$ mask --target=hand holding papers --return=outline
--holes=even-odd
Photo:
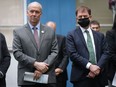
[[[35,80],[39,79],[42,74],[43,73],[37,70],[35,70],[34,73],[34,78]]]
[[[48,75],[46,74],[42,74],[39,79],[35,80],[34,77],[34,73],[29,72],[25,72],[24,77],[24,81],[35,82],[36,83],[40,83],[47,84],[48,82]]]

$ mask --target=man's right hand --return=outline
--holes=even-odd
[[[39,79],[42,74],[40,71],[36,70],[35,70],[34,74],[34,78],[32,79],[36,80]]]
[[[92,78],[94,78],[96,75],[92,72],[90,71],[87,76],[87,77]]]
[[[90,71],[96,75],[99,75],[100,71],[100,67],[96,65],[92,65],[94,64],[90,65],[89,70],[90,68]]]
[[[48,69],[49,64],[48,66],[48,64],[43,62],[39,62],[35,61],[34,63],[34,67],[39,71],[43,73],[45,73]]]

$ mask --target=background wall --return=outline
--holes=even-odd
[[[77,2],[77,7],[82,5],[89,6],[87,7],[91,8],[92,12],[92,18],[95,20],[99,21],[101,26],[101,32],[103,32],[105,34],[106,31],[110,29],[111,29],[113,21],[113,16],[111,15],[113,15],[111,10],[109,10],[108,1],[109,0],[76,0]]]
[[[10,53],[12,60],[11,58],[11,63],[7,73],[6,76],[6,82],[7,84],[6,83],[7,87],[18,87],[17,84],[17,64],[18,64],[13,55],[12,52]]]
[[[68,31],[73,30],[71,29],[75,28],[76,22],[75,17],[75,13],[76,7],[80,6],[81,5],[85,5],[91,8],[92,9],[92,13],[93,19],[94,19],[98,20],[101,24],[102,28],[101,27],[101,31],[105,33],[108,29],[111,29],[112,23],[112,14],[111,10],[108,9],[108,0],[36,0],[37,1],[38,1],[42,4],[43,8],[43,12],[41,20],[41,22],[45,24],[48,21],[55,21],[57,25],[57,33],[64,35],[66,35]],[[31,2],[31,1],[35,1],[35,0],[1,0],[0,3],[0,32],[1,32],[5,35],[8,47],[10,51],[12,59],[11,60],[11,64],[9,70],[8,70],[6,78],[7,82],[7,87],[17,87],[17,62],[14,58],[12,54],[12,41],[13,37],[12,33],[13,29],[14,29],[21,26],[25,23],[26,23],[26,14],[25,10],[26,4],[25,2],[27,1],[27,4]],[[69,63],[68,69],[69,77],[70,75],[71,63]],[[68,79],[67,87],[72,87],[72,86],[69,82],[69,80]]]
[[[13,34],[12,36],[13,29],[14,29],[23,25],[24,23],[24,11],[23,13],[24,9],[24,0],[0,0],[0,32],[1,32],[5,35],[8,47],[10,51],[11,57],[11,64],[9,68],[7,73],[6,78],[7,87],[17,87],[17,62],[14,58],[12,54],[12,46]]]
[[[24,20],[23,13],[24,15],[23,11],[24,7],[23,0],[8,0],[10,1],[6,0],[1,0],[0,3],[0,32],[1,32],[5,35],[9,49],[11,50],[12,44],[12,37],[13,39],[12,34],[13,29],[15,29],[15,28],[20,26],[24,24]]]

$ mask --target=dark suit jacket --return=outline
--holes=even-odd
[[[23,25],[25,26],[18,28],[20,29],[15,29],[13,33],[14,34],[13,45],[13,53],[15,58],[18,62],[18,85],[29,85],[31,84],[32,85],[36,83],[25,82],[23,79],[24,77],[24,73],[27,72],[34,72],[35,70],[34,66],[33,65],[35,61],[41,62],[45,62],[45,63],[49,64],[49,70],[45,73],[49,74],[49,78],[48,83],[54,83],[56,82],[56,78],[54,70],[55,66],[53,66],[53,65],[58,53],[58,45],[56,36],[54,30],[53,30],[48,27],[41,24],[40,25],[40,43],[39,41],[40,46],[38,49],[36,42],[34,38],[34,36],[30,27],[27,23],[26,25]]]
[[[11,59],[7,46],[6,41],[4,35],[0,33],[0,71],[2,72],[4,76],[1,78],[0,79],[0,87],[5,87],[6,83],[5,85],[5,79],[6,73],[9,67],[10,63],[10,59]]]
[[[68,59],[69,61],[68,56],[66,50],[66,40],[65,36],[59,35],[57,35],[58,45],[59,50],[57,59],[55,65],[56,68],[61,68],[63,71],[64,72],[60,74],[57,78],[61,81],[66,81],[68,79],[67,75],[67,71]]]
[[[80,28],[78,26],[77,29],[74,30],[68,33],[67,38],[67,48],[70,58],[72,62],[71,80],[71,82],[74,82],[79,81],[85,78],[86,78],[87,74],[88,76],[89,71],[90,70],[86,69],[86,66],[89,61],[89,54],[86,44],[84,37]],[[105,77],[105,73],[103,72],[105,69],[104,70],[105,64],[108,60],[108,53],[107,46],[104,35],[98,32],[96,32],[92,30],[94,39],[95,46],[96,52],[97,64],[101,69],[102,70],[101,74],[97,76],[101,82],[102,84],[106,84],[107,83],[106,81],[107,79]]]
[[[108,44],[108,46],[111,57],[108,64],[109,64],[107,70],[108,68],[108,78],[111,82],[112,81],[116,71],[116,31],[112,29],[112,30],[107,31],[106,33],[106,37]]]

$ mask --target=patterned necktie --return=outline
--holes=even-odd
[[[39,47],[39,39],[38,32],[36,27],[33,28],[34,32],[34,37],[38,47]]]
[[[95,55],[93,46],[91,37],[88,30],[85,31],[87,35],[87,46],[89,53],[89,60],[92,64],[96,64]]]

